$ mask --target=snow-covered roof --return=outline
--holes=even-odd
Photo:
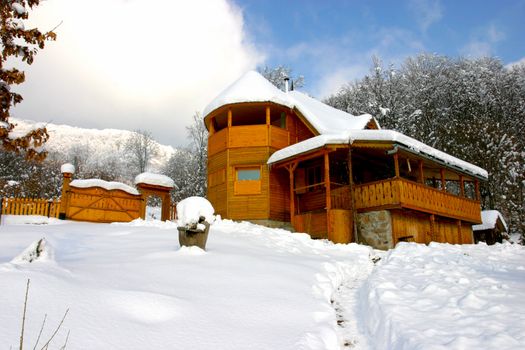
[[[504,227],[505,231],[508,231],[508,227],[502,215],[499,211],[495,210],[485,210],[481,212],[481,217],[482,223],[477,225],[472,226],[473,231],[477,231],[494,229],[496,226],[498,218]]]
[[[249,71],[242,76],[224,90],[211,102],[206,106],[202,114],[206,116],[216,109],[228,104],[248,102],[272,102],[292,108],[294,106],[292,101],[287,94],[276,87],[256,71]]]
[[[288,94],[294,102],[294,105],[299,111],[320,134],[325,134],[338,133],[344,130],[360,130],[365,129],[366,125],[374,118],[369,114],[364,114],[359,116],[355,116],[330,106],[321,102],[298,91],[290,91]]]
[[[355,116],[327,105],[298,91],[291,91],[286,93],[277,88],[260,74],[254,71],[249,71],[219,94],[203,111],[203,115],[206,116],[215,110],[225,105],[237,103],[258,102],[271,102],[291,108],[296,108],[320,134],[334,133],[343,130],[364,129],[368,123],[374,118],[370,115],[366,114],[359,116]]]
[[[487,171],[477,166],[452,156],[396,131],[388,130],[351,130],[343,132],[344,133],[320,135],[292,145],[275,152],[268,160],[268,164],[272,164],[287,159],[291,157],[317,149],[330,144],[351,144],[357,141],[385,141],[394,143],[405,147],[410,151],[416,154],[425,155],[449,165],[460,169],[475,176],[487,179],[488,175]]]
[[[130,186],[120,182],[110,182],[99,179],[76,179],[71,182],[69,186],[80,188],[99,187],[103,188],[107,190],[121,190],[125,192],[129,193],[133,195],[139,195],[140,193],[134,188]]]
[[[150,172],[146,172],[140,174],[135,177],[135,184],[140,184],[140,183],[159,186],[164,187],[172,188],[175,187],[174,181],[169,177],[164,175],[152,173]]]

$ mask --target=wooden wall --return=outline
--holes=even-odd
[[[282,169],[275,169],[270,172],[270,192],[269,196],[270,210],[270,219],[285,222],[290,222],[290,199],[289,178],[289,174],[287,170],[280,168]]]
[[[215,210],[215,213],[227,218],[227,186],[228,170],[227,166],[228,150],[225,150],[208,157],[208,184],[207,195],[208,199],[212,204]],[[220,178],[224,175],[225,182],[221,182]]]
[[[269,170],[266,162],[269,157],[269,147],[247,147],[243,148],[228,149],[227,193],[227,217],[236,220],[261,220],[269,218]],[[259,194],[243,194],[235,195],[234,191],[235,173],[235,168],[241,166],[252,166],[257,165],[261,166],[261,190]]]
[[[432,241],[444,243],[457,244],[469,244],[473,243],[472,227],[469,223],[456,220],[451,220],[443,217],[435,216],[433,220],[431,215],[420,213],[410,210],[391,210],[392,224],[392,232],[394,244],[400,241],[410,241],[429,244]]]

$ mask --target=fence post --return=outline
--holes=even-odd
[[[52,200],[50,198],[47,202],[47,216],[49,219],[50,215],[50,211],[51,205]]]

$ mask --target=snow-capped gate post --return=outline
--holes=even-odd
[[[63,180],[62,189],[61,200],[60,204],[59,219],[64,220],[66,219],[66,215],[67,209],[68,204],[70,183],[73,175],[75,171],[75,167],[70,163],[66,163],[61,166],[61,172],[63,175]]]

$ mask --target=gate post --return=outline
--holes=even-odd
[[[66,219],[66,215],[69,203],[69,185],[72,179],[75,169],[73,165],[69,163],[61,165],[61,171],[63,175],[62,196],[60,204],[59,219],[64,220]]]

